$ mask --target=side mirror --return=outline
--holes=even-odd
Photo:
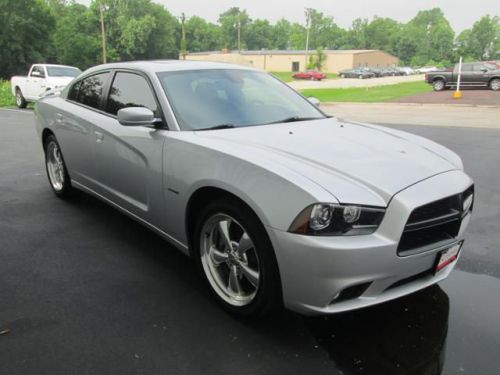
[[[33,71],[31,74],[31,76],[35,77],[44,78],[44,76],[41,72],[37,71]]]
[[[121,125],[128,126],[143,126],[152,125],[155,121],[154,113],[148,108],[142,107],[128,107],[118,110],[117,114],[118,120]]]
[[[308,99],[310,103],[311,103],[317,107],[321,106],[320,105],[320,103],[319,99],[318,99],[314,97],[309,97],[306,99]]]

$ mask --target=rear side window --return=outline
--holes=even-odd
[[[100,103],[103,92],[109,73],[107,72],[94,75],[86,78],[82,80],[77,88],[78,93],[76,101],[84,105],[94,108],[99,109],[100,107]]]
[[[130,107],[146,107],[153,111],[156,117],[160,117],[157,104],[151,88],[145,78],[137,74],[131,73],[117,72],[110,90],[106,111],[111,114],[116,115],[119,109]]]
[[[81,81],[77,82],[70,88],[70,89],[68,93],[68,99],[73,101],[77,101],[78,98],[79,88]]]

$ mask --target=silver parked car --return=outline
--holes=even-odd
[[[282,306],[306,314],[332,313],[364,307],[400,297],[431,285],[447,277],[458,258],[473,204],[473,185],[457,155],[444,147],[421,137],[379,126],[345,121],[327,116],[316,105],[268,74],[251,68],[215,63],[176,61],[153,61],[109,64],[91,68],[77,78],[58,96],[49,96],[38,101],[35,112],[38,132],[45,151],[47,174],[56,196],[67,198],[76,189],[92,194],[127,214],[162,236],[177,248],[194,258],[215,297],[229,310],[240,315],[259,315],[268,313]]]

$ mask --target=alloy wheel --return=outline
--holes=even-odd
[[[59,147],[55,141],[50,141],[48,145],[47,144],[46,157],[47,169],[49,177],[50,182],[55,191],[60,191],[63,189],[65,181],[64,164]]]
[[[253,301],[259,289],[260,273],[260,261],[254,243],[245,229],[239,222],[227,214],[217,213],[206,220],[200,233],[200,256],[204,272],[214,291],[225,301],[233,306],[246,306]]]

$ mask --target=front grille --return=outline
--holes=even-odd
[[[462,193],[441,199],[422,206],[417,208],[411,213],[404,230],[397,251],[399,256],[405,256],[427,250],[427,247],[442,244],[453,241],[458,234],[462,219],[466,212],[463,212],[463,202],[469,195],[473,194],[474,189],[473,185]]]

